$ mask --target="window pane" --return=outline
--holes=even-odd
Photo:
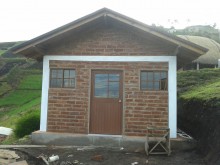
[[[64,70],[64,78],[69,78],[69,72],[71,71],[67,70]]]
[[[109,74],[109,81],[119,81],[119,74]]]
[[[106,98],[108,95],[108,74],[96,74],[95,77],[95,97],[102,97]]]
[[[109,82],[109,90],[119,90],[119,82]]]
[[[75,87],[75,70],[71,70],[67,69],[63,70],[64,69],[51,69],[51,74],[50,87],[58,88],[67,87]]]
[[[104,83],[108,82],[108,74],[96,74],[95,77],[95,84],[98,83]]]
[[[70,85],[69,83],[70,86],[68,87],[75,87],[75,79],[70,79]]]
[[[64,79],[64,82],[63,87],[69,87],[69,79]]]
[[[118,98],[119,96],[119,82],[109,82],[109,98]]]
[[[56,87],[57,87],[61,88],[62,86],[62,79],[57,79],[57,82]]]
[[[116,91],[109,91],[109,95],[108,98],[119,98],[119,91],[118,90]]]
[[[62,79],[51,79],[51,87],[59,87],[57,88],[62,87]]]
[[[167,71],[142,71],[141,74],[141,89],[144,90],[167,90]],[[147,76],[147,78],[144,77]]]
[[[57,78],[63,78],[63,70],[57,70]]]
[[[51,79],[50,85],[52,86],[50,87],[56,87],[57,81],[56,83],[56,79]]]
[[[142,81],[141,84],[141,89],[142,89],[146,90],[147,88],[147,82],[146,81]]]
[[[51,70],[51,78],[56,78],[57,76],[57,70],[53,70],[55,69]]]
[[[165,72],[161,72],[161,79],[163,79],[167,78],[167,73]]]
[[[153,82],[147,82],[146,87],[147,90],[153,90],[154,89],[153,86]]]
[[[75,70],[70,70],[70,78],[75,78]]]
[[[159,90],[160,88],[160,83],[158,82],[154,82],[154,90]]]
[[[108,94],[108,89],[107,85],[103,84],[97,85],[96,83],[95,85],[95,97],[100,97],[107,98]]]
[[[149,81],[153,81],[153,74],[154,76],[153,72],[147,72],[147,80]]]
[[[147,72],[141,72],[141,80],[147,80]]]
[[[159,81],[160,79],[160,72],[154,72],[154,81]]]

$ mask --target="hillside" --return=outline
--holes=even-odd
[[[220,73],[220,69],[203,69],[199,70],[179,71],[177,81],[178,79],[177,85],[178,83],[178,93],[180,98],[188,100],[195,99],[199,99],[208,101],[209,100],[216,99],[220,99]]]
[[[9,49],[15,46],[24,42],[25,41],[17,41],[15,42],[0,42],[0,56],[7,52],[9,50],[11,50]]]
[[[173,34],[178,35],[188,35],[197,36],[206,37],[212,39],[217,42],[220,43],[220,36],[219,32],[220,30],[215,28],[215,26],[205,25],[198,25],[196,26],[190,26],[183,29],[176,29],[173,33]]]
[[[29,60],[21,56],[12,56],[10,52],[4,52],[0,58],[0,126],[11,127],[9,128],[14,128],[17,120],[29,113],[30,111],[37,110],[40,112],[41,85],[42,69],[42,64],[37,62],[33,60]],[[20,42],[11,42],[6,44],[0,43],[1,50],[3,46],[6,50]]]
[[[219,121],[220,115],[220,69],[203,69],[198,71],[184,71],[178,72],[178,127],[182,129],[188,133],[195,138],[198,142],[198,148],[201,153],[205,156],[207,160],[211,162],[220,161],[219,157],[220,149],[220,140],[219,142],[220,134],[220,119]]]

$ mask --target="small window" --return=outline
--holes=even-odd
[[[75,88],[75,70],[67,69],[51,69],[50,74],[50,87],[53,88]]]
[[[167,71],[141,71],[140,84],[141,91],[142,90],[154,90],[156,91],[161,90],[165,90],[166,92],[167,88],[167,81],[168,83],[167,79],[168,75],[167,76]]]

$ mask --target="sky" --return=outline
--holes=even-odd
[[[106,7],[122,14],[135,19],[149,25],[154,24],[160,26],[169,27],[173,26],[177,29],[181,29],[193,25],[212,25],[216,24],[220,30],[220,0],[0,0],[0,42],[18,41],[29,40],[54,29],[73,21],[84,16],[104,7]]]

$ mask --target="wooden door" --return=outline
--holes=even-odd
[[[121,134],[122,130],[122,91],[123,87],[122,86],[122,72],[120,71],[92,71],[91,95],[91,100],[90,121],[90,133],[97,134],[113,134],[117,135]]]

